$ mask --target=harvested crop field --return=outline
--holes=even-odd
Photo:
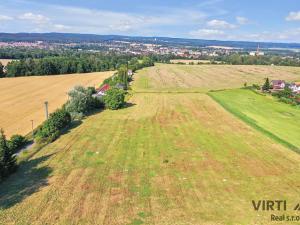
[[[18,133],[24,135],[31,131],[31,120],[34,120],[34,127],[36,127],[42,123],[45,119],[44,102],[49,101],[49,112],[53,112],[67,101],[67,92],[72,88],[77,85],[92,86],[101,84],[103,80],[111,76],[114,72],[99,72],[101,73],[82,74],[70,75],[48,76],[27,77],[11,78],[4,78],[0,79],[0,127],[3,128],[8,136]]]
[[[197,60],[181,59],[177,59],[175,60],[171,60],[171,63],[177,64],[178,63],[188,64],[192,63],[196,64],[201,63],[205,64],[209,64],[211,63],[210,60]]]
[[[5,66],[10,62],[14,60],[9,59],[0,59],[0,63],[4,66]]]
[[[201,91],[205,92],[209,90],[234,88],[238,88],[243,86],[246,81],[248,85],[252,85],[253,83],[262,84],[265,78],[269,77],[270,80],[275,79],[283,79],[290,81],[300,80],[300,68],[294,67],[259,66],[248,66],[218,65],[183,65],[161,64],[157,64],[156,66],[140,70],[135,77],[136,81],[134,86],[135,90],[140,91],[180,91],[184,92]]]
[[[133,96],[130,101],[130,106],[119,111],[107,111],[88,117],[81,125],[35,154],[30,160],[22,164],[19,170],[0,186],[0,220],[4,224],[102,224],[108,225],[127,224],[201,224],[208,225],[225,224],[270,224],[270,212],[254,212],[251,200],[268,199],[285,199],[294,205],[299,198],[300,168],[300,155],[277,143],[238,120],[205,94],[146,94],[140,93]]]

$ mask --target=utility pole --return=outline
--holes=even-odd
[[[34,122],[35,121],[31,120],[32,130],[32,135],[34,138]]]
[[[44,105],[45,103],[45,111],[46,119],[47,121],[49,116],[48,113],[48,101],[45,101]]]

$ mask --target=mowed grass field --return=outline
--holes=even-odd
[[[81,125],[35,154],[29,161],[22,164],[17,173],[11,176],[7,181],[0,185],[0,221],[5,225],[16,224],[28,225],[39,224],[105,224],[109,225],[126,224],[201,224],[208,225],[225,224],[271,224],[269,212],[254,212],[251,201],[262,199],[286,199],[291,204],[296,204],[299,196],[300,172],[300,155],[275,142],[238,120],[205,94],[146,94],[140,93],[133,96],[130,101],[130,107],[117,111],[107,111],[88,117]]]
[[[290,81],[300,80],[300,68],[294,67],[259,66],[252,66],[212,65],[182,65],[162,64],[158,64],[154,67],[150,67],[139,71],[135,78],[134,89],[137,91],[149,91],[147,92],[156,91],[179,91],[184,92],[188,91],[190,92],[195,91],[199,92],[203,91],[233,88],[239,88],[243,86],[246,81],[250,86],[254,83],[263,84],[265,78],[269,77],[270,80],[275,79],[283,79]]]
[[[31,120],[34,120],[34,127],[36,127],[42,123],[45,119],[44,101],[49,101],[49,112],[51,113],[66,102],[68,98],[67,93],[70,89],[77,85],[92,86],[101,84],[103,80],[111,76],[114,72],[99,72],[101,73],[81,74],[69,75],[30,77],[8,78],[4,78],[0,79],[0,127],[5,130],[6,135],[10,136],[14,134],[20,134],[25,135],[31,131]]]
[[[273,97],[260,95],[249,90],[236,89],[210,93],[218,102],[231,112],[243,120],[266,133],[268,133],[280,142],[297,150],[297,148],[300,154],[300,109],[292,106],[285,103],[281,103]]]

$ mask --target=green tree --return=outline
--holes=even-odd
[[[5,73],[4,75],[4,67],[0,61],[0,78],[4,77]]]
[[[0,180],[2,180],[10,174],[14,172],[15,171],[17,166],[16,163],[16,159],[11,150],[9,149],[7,141],[3,131],[1,128],[0,133]]]
[[[104,98],[105,107],[112,110],[116,110],[123,107],[125,103],[125,92],[122,90],[115,88],[111,88],[113,89],[108,90],[105,95]]]
[[[58,138],[62,129],[63,129],[70,125],[71,121],[71,116],[69,112],[68,112],[63,108],[64,109],[59,109],[54,112],[55,113],[50,114],[49,119],[44,122],[37,132],[36,137],[37,142],[51,142]]]
[[[13,135],[8,142],[8,146],[13,153],[15,153],[23,147],[27,143],[27,139],[24,137],[20,135]]]
[[[66,105],[66,110],[72,114],[76,113],[76,114],[80,113],[85,114],[95,107],[95,99],[92,95],[95,93],[95,89],[93,88],[85,88],[81,86],[76,86],[73,90],[68,93],[70,99]]]
[[[262,90],[265,91],[269,91],[271,87],[269,80],[269,78],[266,78],[266,80],[263,86],[262,85]]]

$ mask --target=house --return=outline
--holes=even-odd
[[[128,75],[129,77],[133,76],[133,71],[132,70],[128,70]]]
[[[283,89],[285,88],[286,84],[284,80],[272,80],[271,83],[274,90],[278,90]]]
[[[114,86],[117,88],[123,90],[125,90],[125,85],[121,83],[119,83]]]
[[[110,85],[108,84],[104,84],[103,86],[97,89],[96,90],[96,94],[93,96],[96,97],[104,96],[106,91],[108,91],[110,89]]]
[[[292,91],[292,92],[296,93],[300,93],[300,82],[294,82],[296,83],[292,83],[289,87]]]

